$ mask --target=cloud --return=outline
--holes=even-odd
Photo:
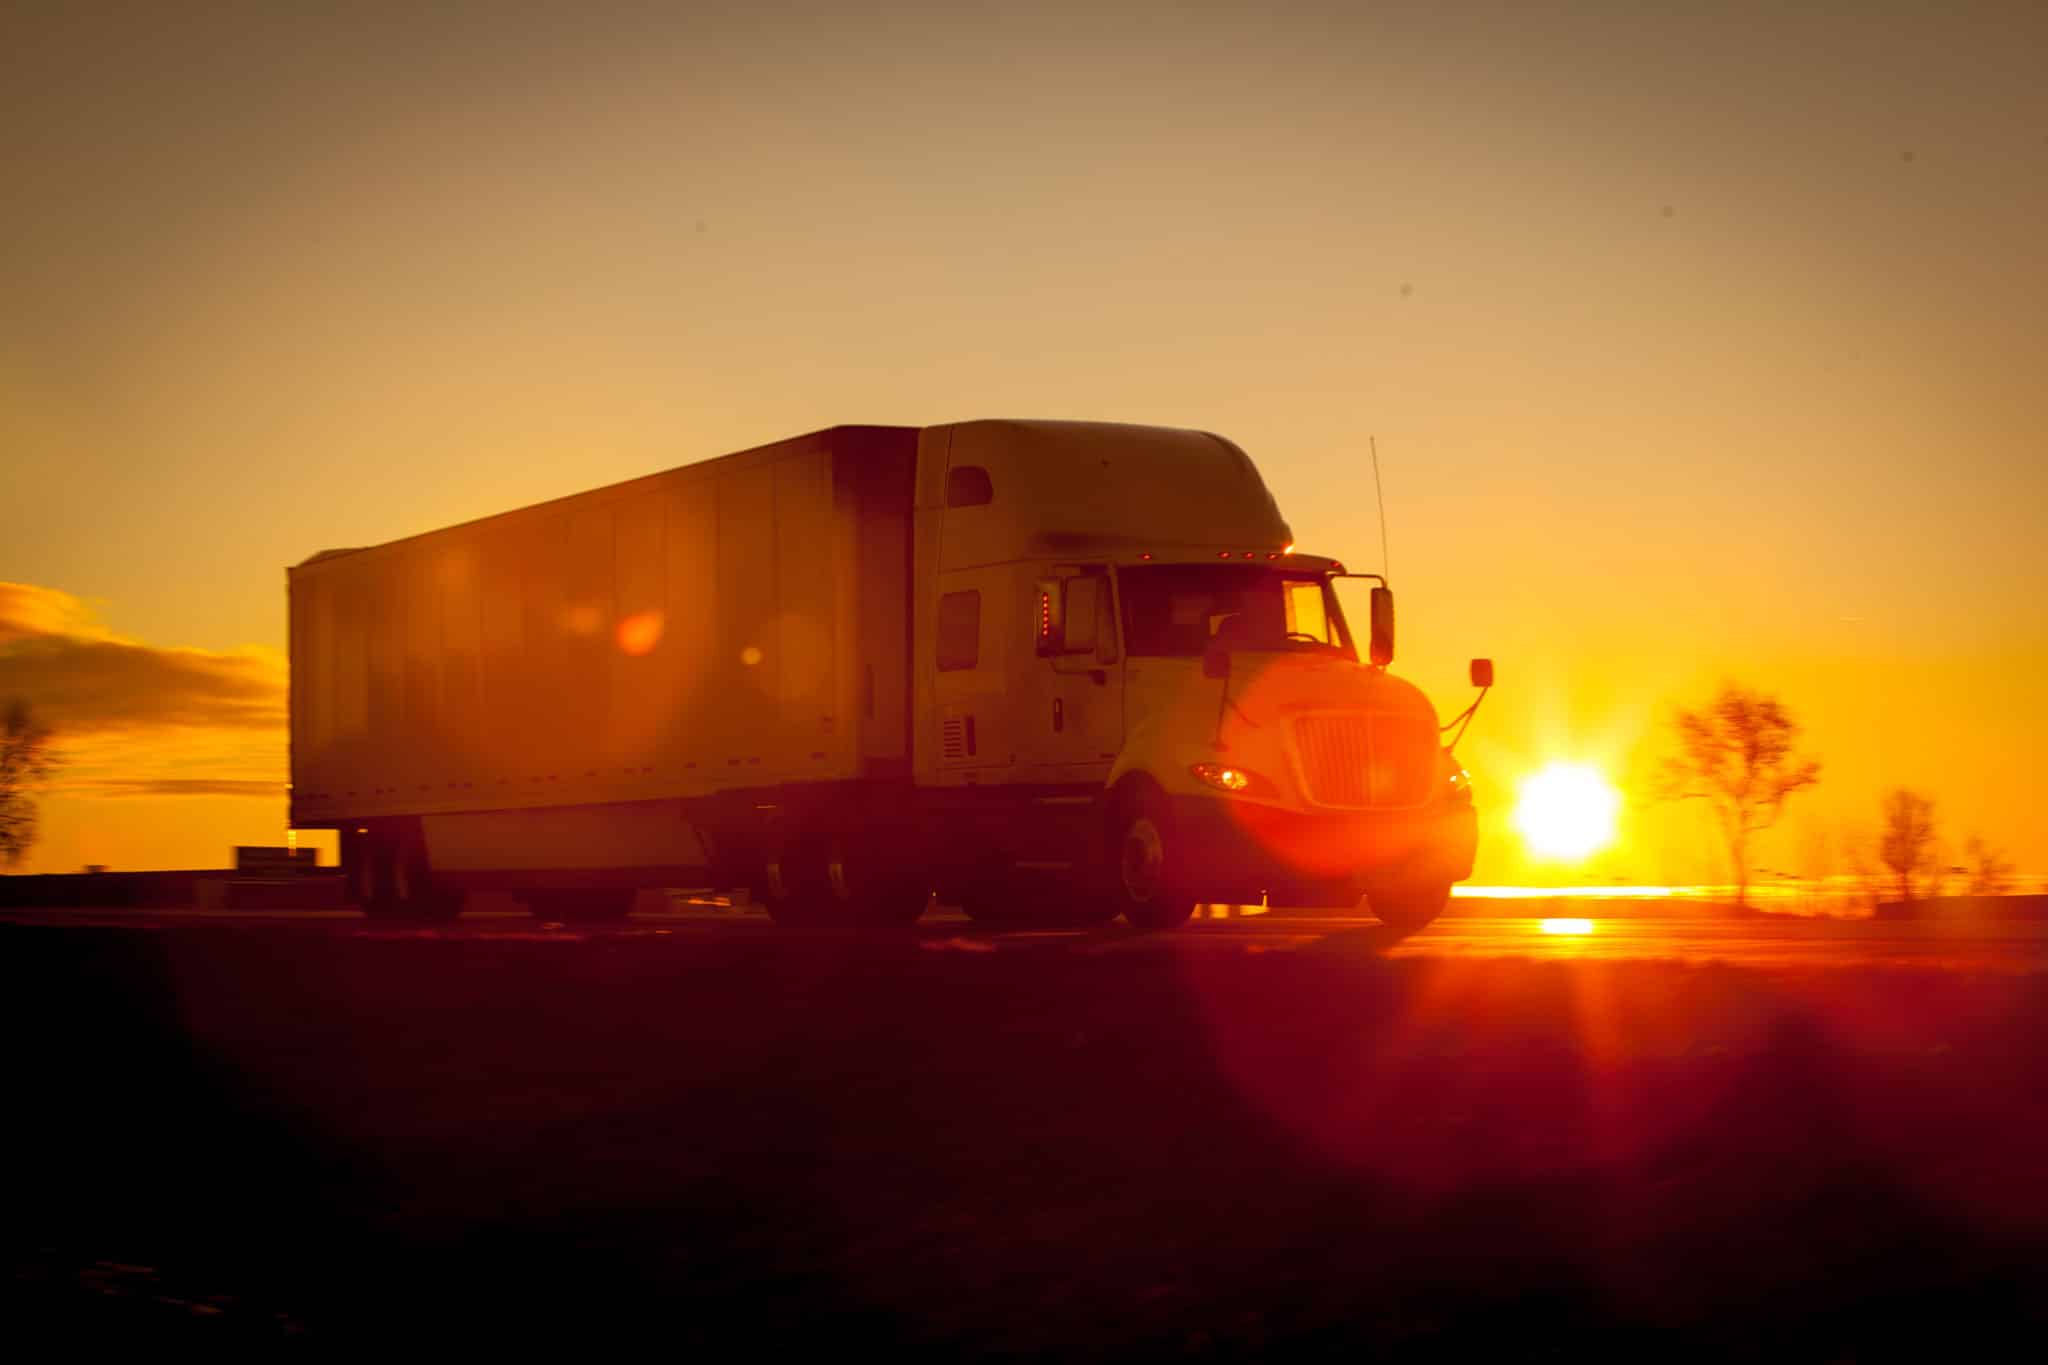
[[[119,637],[99,626],[84,603],[70,594],[36,585],[0,582],[0,698],[23,697],[62,740],[77,736],[180,728],[276,732],[286,725],[286,665],[276,652],[256,649],[222,652],[151,646]]]
[[[192,778],[108,778],[77,783],[66,789],[68,794],[90,797],[200,796],[250,797],[283,799],[284,785],[280,780]]]

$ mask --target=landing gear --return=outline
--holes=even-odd
[[[377,920],[422,923],[446,923],[461,914],[465,898],[462,892],[435,879],[424,840],[416,825],[403,825],[352,836],[353,860],[349,863],[347,880],[351,894],[367,917]]]
[[[793,840],[767,863],[763,900],[772,921],[784,927],[907,927],[925,914],[932,892],[918,860],[902,855],[882,842],[863,839],[849,831]]]

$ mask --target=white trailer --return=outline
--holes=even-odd
[[[1405,927],[1427,922],[1472,863],[1470,794],[1423,696],[1391,675],[1391,596],[1375,650],[1361,660],[1330,583],[1342,564],[1293,551],[1291,534],[1248,456],[1208,433],[1091,423],[980,421],[929,428],[839,427],[371,548],[325,552],[290,570],[292,822],[339,830],[352,894],[373,915],[448,917],[470,888],[507,888],[550,916],[619,916],[640,886],[750,886],[785,923],[898,923],[916,918],[934,890],[982,918],[1125,916],[1152,927],[1181,922],[1198,900],[1357,901]]]

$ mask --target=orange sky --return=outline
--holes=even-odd
[[[1257,458],[1305,548],[1371,565],[1379,556],[1365,436],[1380,439],[1407,672],[1448,711],[1464,704],[1463,659],[1489,652],[1502,676],[1463,749],[1493,814],[1546,757],[1641,763],[1663,714],[1729,675],[1781,693],[1827,766],[1759,862],[1794,868],[1874,823],[1884,787],[1930,791],[1953,843],[1975,832],[2045,873],[2043,628],[2048,224],[2048,11],[2036,5],[1718,6],[1687,19],[1639,5],[937,6],[351,6],[325,17],[255,4],[10,18],[0,57],[9,211],[0,217],[0,574],[38,625],[0,617],[0,693],[34,679],[72,709],[77,757],[28,868],[218,864],[230,843],[278,841],[283,747],[273,708],[164,708],[163,660],[196,689],[262,688],[284,642],[283,565],[842,421],[919,424],[995,414],[1157,422],[1226,432]],[[1584,868],[1533,868],[1491,819],[1479,880],[1588,874],[1685,881],[1714,873],[1696,810],[1636,816],[1622,848]],[[133,647],[91,650],[97,693],[65,692],[51,639]]]

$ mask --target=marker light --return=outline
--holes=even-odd
[[[1251,784],[1251,776],[1244,770],[1223,764],[1203,762],[1192,765],[1190,770],[1196,778],[1209,785],[1223,791],[1238,792],[1246,790]]]
[[[1041,643],[1049,642],[1052,637],[1053,612],[1052,605],[1052,596],[1050,592],[1042,591],[1038,594],[1039,600],[1039,639]]]
[[[1272,782],[1256,773],[1230,764],[1211,762],[1203,762],[1190,765],[1191,774],[1205,785],[1229,794],[1276,799],[1279,793]]]

